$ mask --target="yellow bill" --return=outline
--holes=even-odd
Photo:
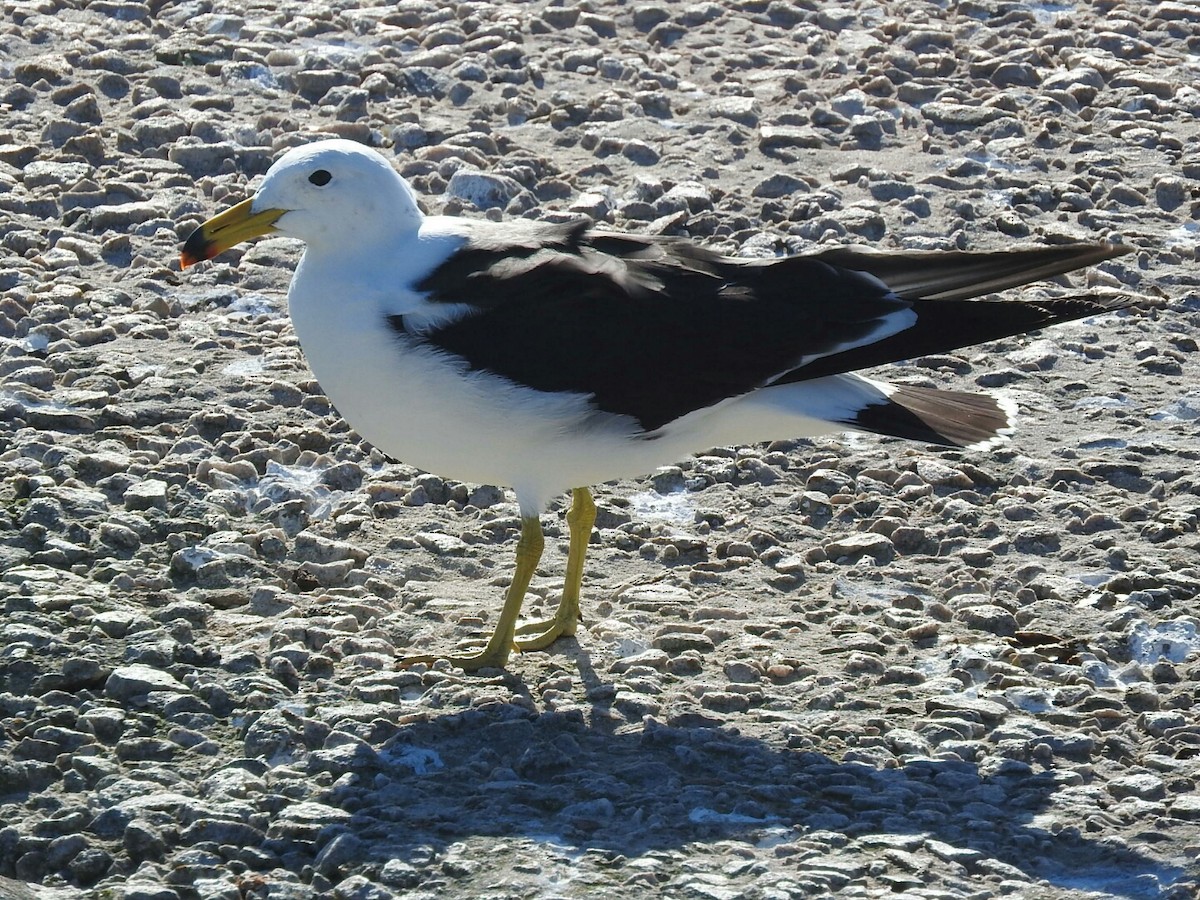
[[[201,261],[211,259],[220,253],[248,239],[273,232],[275,223],[287,210],[269,209],[256,213],[251,211],[252,197],[211,218],[198,227],[186,240],[181,251],[181,269]]]

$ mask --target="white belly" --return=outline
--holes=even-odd
[[[575,487],[637,474],[660,463],[661,452],[644,445],[656,443],[630,437],[635,426],[631,420],[594,413],[583,394],[547,394],[524,388],[485,372],[471,372],[454,358],[389,329],[382,315],[357,315],[333,323],[318,305],[315,316],[293,309],[293,320],[304,354],[323,390],[350,425],[383,452],[417,467],[455,480],[511,486],[517,491],[524,512],[537,512],[556,495]]]

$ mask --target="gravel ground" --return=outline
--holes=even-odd
[[[1200,600],[1197,343],[1200,326],[1200,7],[1191,2],[784,2],[269,3],[0,0],[0,897],[132,900],[437,897],[906,898],[1191,898],[1200,883]],[[626,230],[689,235],[730,253],[764,256],[830,242],[972,248],[1109,238],[1139,249],[1073,281],[1143,295],[1139,308],[904,366],[905,382],[1004,391],[1022,405],[1022,428],[1012,444],[984,456],[853,435],[706,451],[638,481],[600,486],[580,635],[492,674],[395,670],[394,657],[487,633],[511,568],[518,518],[511,495],[495,487],[453,483],[387,459],[348,429],[307,371],[283,303],[298,245],[265,239],[180,275],[177,244],[203,218],[243,197],[280,151],[318,135],[351,137],[384,149],[437,213],[545,217],[586,214]],[[529,607],[557,596],[567,540],[559,509],[546,516],[547,552]]]

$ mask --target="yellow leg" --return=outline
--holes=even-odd
[[[411,656],[401,660],[399,665],[405,667],[418,663],[430,664],[439,659],[447,659],[453,664],[469,671],[487,667],[504,668],[510,652],[516,645],[514,640],[515,628],[525,594],[540,559],[545,544],[539,518],[535,516],[522,519],[521,533],[516,552],[516,564],[513,578],[507,593],[499,620],[487,644],[480,653],[463,656],[444,654]]]
[[[575,634],[580,615],[580,594],[587,548],[591,533],[596,517],[596,508],[589,490],[585,488],[575,488],[572,494],[572,504],[566,516],[570,538],[565,582],[562,597],[555,615],[547,620],[526,623],[517,629],[517,634],[530,634],[534,636],[516,641],[519,650],[541,650],[548,646],[560,636]]]

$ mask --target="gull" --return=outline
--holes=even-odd
[[[198,226],[182,246],[184,268],[262,234],[299,238],[306,245],[287,294],[291,320],[312,372],[341,415],[362,437],[392,457],[453,480],[509,486],[522,516],[515,568],[496,627],[478,652],[410,655],[402,665],[446,659],[466,670],[506,666],[511,650],[540,650],[577,630],[586,549],[597,512],[588,486],[643,474],[707,448],[856,431],[984,451],[1013,433],[1016,405],[991,395],[896,384],[859,374],[859,370],[969,346],[1128,306],[1130,296],[1070,296],[1034,300],[979,298],[1110,259],[1130,248],[1103,242],[992,251],[879,251],[848,245],[768,260],[726,257],[686,239],[605,231],[585,219],[556,223],[521,220],[502,222],[423,214],[414,191],[384,156],[355,142],[335,138],[291,149],[271,167],[253,196]],[[554,499],[569,491],[569,543],[564,589],[553,617],[518,625],[522,603],[544,547],[540,516]]]

